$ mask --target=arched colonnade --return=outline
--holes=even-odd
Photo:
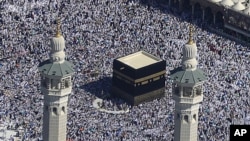
[[[168,3],[169,7],[175,7],[180,12],[186,10],[190,10],[192,16],[191,19],[199,19],[203,22],[207,24],[213,24],[217,26],[218,27],[226,28],[231,27],[230,29],[237,34],[239,33],[245,36],[249,39],[250,37],[250,33],[249,35],[250,29],[250,17],[242,12],[236,11],[230,8],[225,7],[219,4],[216,4],[208,0],[168,0]]]

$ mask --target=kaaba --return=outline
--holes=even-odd
[[[124,99],[128,103],[134,106],[145,102],[155,100],[153,99],[164,97],[165,93],[165,82],[166,66],[166,62],[163,60],[143,51],[141,51],[119,58],[113,60],[113,73],[112,82],[111,95],[117,97]]]

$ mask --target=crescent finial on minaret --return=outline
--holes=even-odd
[[[189,30],[189,39],[187,43],[187,44],[192,45],[194,43],[193,38],[193,27],[190,23]]]
[[[60,29],[61,23],[59,16],[57,19],[57,26],[56,33],[56,37],[60,37],[61,35],[61,33]]]

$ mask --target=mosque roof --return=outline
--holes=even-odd
[[[244,11],[244,12],[246,15],[250,15],[250,4]]]
[[[234,3],[232,0],[222,0],[221,3],[222,5],[231,7],[232,5],[233,7]]]
[[[245,6],[239,1],[238,0],[237,4],[235,4],[232,8],[237,11],[241,11],[245,9]]]
[[[214,3],[217,3],[223,1],[221,0],[208,0]]]
[[[247,2],[247,0],[231,0],[235,3],[239,2],[237,1],[243,2]]]
[[[66,75],[74,73],[73,64],[67,61],[65,61],[62,63],[53,63],[49,60],[47,60],[39,64],[38,68],[41,73],[48,75],[57,76],[61,76],[61,77]]]
[[[175,81],[180,83],[184,83],[193,84],[201,82],[207,79],[206,78],[206,77],[203,71],[202,70],[197,68],[198,69],[192,70],[185,70],[181,67],[175,69],[171,71],[170,70],[171,76],[169,77]]]

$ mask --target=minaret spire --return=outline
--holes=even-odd
[[[187,44],[192,45],[194,43],[193,38],[193,26],[191,24],[189,27],[189,39],[187,43]]]
[[[197,63],[198,63],[196,59],[197,53],[197,47],[194,40],[193,39],[193,27],[191,24],[189,27],[189,38],[188,42],[184,45],[183,49],[183,53],[182,64],[183,69],[188,70],[192,69],[192,70],[196,69]]]
[[[51,43],[51,50],[50,57],[52,62],[63,63],[65,59],[65,51],[64,53],[65,45],[65,41],[61,33],[60,26],[61,26],[61,22],[59,18],[59,16],[56,21],[57,21],[56,35],[53,38],[52,36]]]
[[[60,28],[61,24],[60,18],[58,16],[57,20],[57,24],[56,33],[56,37],[60,37],[62,35],[61,32]]]

